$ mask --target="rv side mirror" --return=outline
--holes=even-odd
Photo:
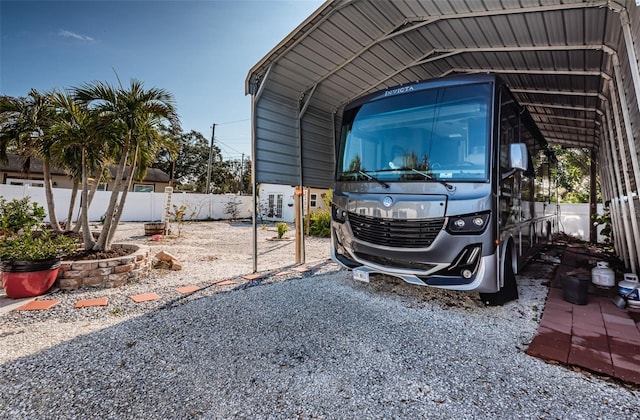
[[[526,145],[523,143],[516,143],[510,145],[510,165],[512,169],[514,169],[526,171],[528,167],[528,154]]]

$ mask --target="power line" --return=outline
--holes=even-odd
[[[238,123],[243,122],[250,121],[250,118],[247,118],[245,119],[233,121],[222,123],[218,123],[215,125],[225,125]]]
[[[222,142],[218,139],[216,139],[218,145],[223,145],[232,150],[240,154],[244,153],[232,147],[227,144]]]

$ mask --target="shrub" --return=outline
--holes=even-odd
[[[45,213],[44,208],[36,203],[30,203],[30,197],[26,197],[20,200],[16,199],[7,201],[0,196],[0,231],[4,232],[0,240],[0,260],[5,262],[10,261],[32,261],[48,259],[70,254],[77,250],[77,242],[73,239],[62,235],[52,236],[48,230],[36,230],[44,219]]]
[[[44,220],[45,214],[44,208],[35,202],[30,203],[30,197],[25,197],[22,199],[14,199],[8,202],[4,197],[0,197],[0,232],[11,235],[17,233],[22,230],[24,232],[31,231]]]
[[[63,235],[52,236],[48,231],[36,232],[30,232],[16,236],[4,236],[0,237],[0,260],[5,261],[34,261],[43,260],[70,255],[77,251],[77,240]]]
[[[309,235],[317,237],[330,237],[331,216],[330,211],[326,210],[319,209],[314,211],[310,214]]]
[[[278,222],[277,224],[276,222],[276,226],[278,234],[278,239],[281,239],[284,235],[289,229],[289,225],[287,223],[283,222]]]

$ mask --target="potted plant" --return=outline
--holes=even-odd
[[[34,203],[29,203],[30,197],[8,201],[0,196],[0,230],[3,234],[0,238],[0,272],[2,276],[2,284],[8,297],[17,298],[36,296],[45,293],[55,282],[60,265],[60,257],[75,252],[77,248],[77,242],[73,239],[63,235],[52,236],[49,231],[38,229],[44,218],[44,208]]]

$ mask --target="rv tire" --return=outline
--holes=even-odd
[[[506,252],[505,257],[502,262],[504,279],[503,287],[497,293],[480,293],[480,297],[484,304],[488,306],[500,306],[510,301],[518,299],[518,293],[515,275],[513,267],[512,254],[510,247]]]

